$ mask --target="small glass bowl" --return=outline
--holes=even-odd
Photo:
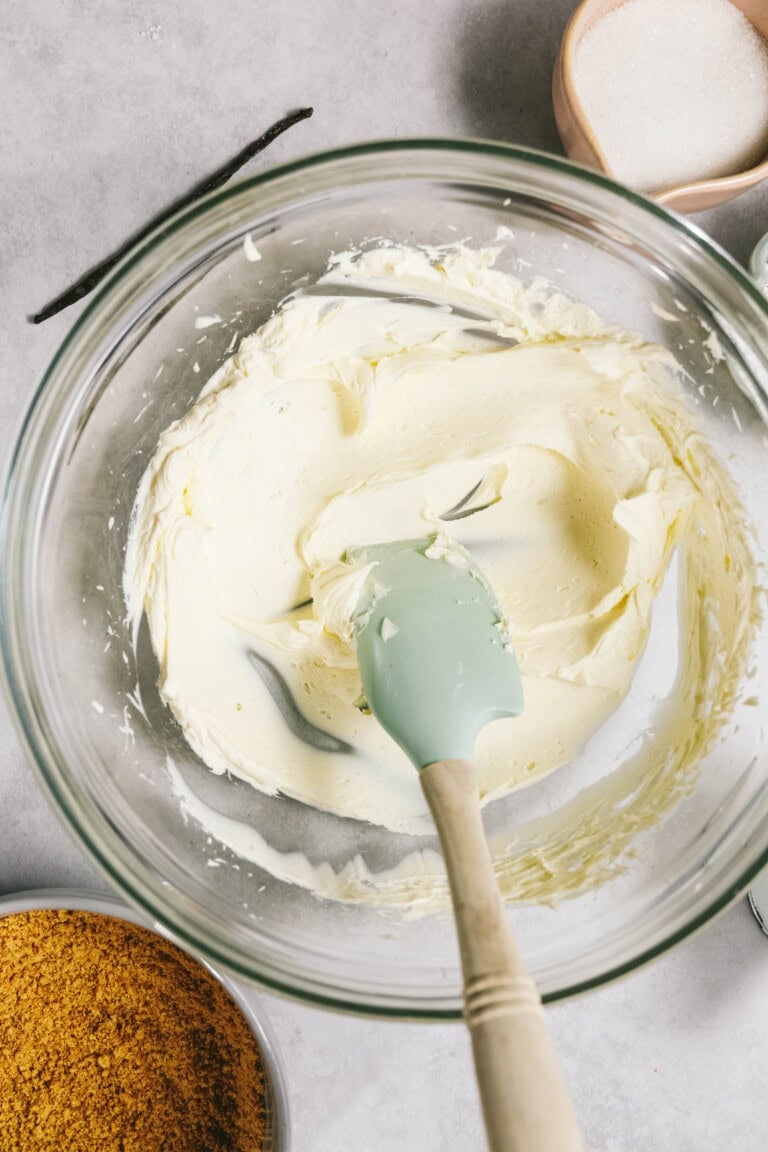
[[[359,854],[372,870],[390,867],[415,847],[433,847],[434,839],[401,837],[215,776],[196,760],[157,694],[152,653],[142,632],[136,657],[125,618],[122,578],[125,542],[137,485],[162,431],[186,409],[238,340],[261,325],[285,295],[318,279],[333,252],[384,242],[433,245],[454,241],[498,247],[497,268],[527,280],[538,274],[617,325],[669,347],[688,375],[687,395],[709,439],[732,473],[754,527],[757,559],[764,563],[768,549],[768,306],[746,274],[698,230],[603,176],[558,158],[504,145],[469,141],[414,140],[364,145],[289,163],[210,196],[165,224],[127,256],[79,317],[51,364],[30,406],[11,461],[2,514],[0,632],[11,703],[35,768],[55,808],[125,898],[210,962],[309,1001],[382,1015],[457,1018],[462,1006],[459,958],[450,917],[403,918],[375,908],[324,900],[232,855],[182,812],[166,769],[169,755],[192,790],[219,811],[246,822],[280,852],[300,851],[339,868]],[[513,906],[508,913],[530,969],[547,1000],[567,996],[630,970],[697,928],[738,894],[768,856],[768,751],[762,718],[768,689],[768,634],[762,621],[748,700],[739,700],[720,741],[698,765],[698,786],[637,843],[623,874],[602,887],[549,906]],[[575,762],[543,782],[489,806],[485,818],[496,835],[525,838],[538,817],[585,785],[619,770],[665,697],[674,696],[674,653],[655,655],[650,643],[619,716]]]
[[[254,1035],[261,1057],[265,1083],[265,1133],[260,1152],[290,1152],[290,1129],[287,1094],[285,1086],[282,1064],[275,1036],[262,1010],[256,1011],[253,993],[246,997],[232,980],[218,972],[204,960],[196,957],[226,990],[242,1012]],[[128,907],[115,897],[76,889],[42,889],[10,894],[0,898],[0,918],[25,912],[61,909],[93,913],[123,920],[160,935],[178,945],[161,925],[150,923],[145,916]]]

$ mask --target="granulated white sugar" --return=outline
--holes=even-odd
[[[656,191],[678,184],[726,175],[750,168],[768,155],[768,44],[730,0],[627,0],[587,32],[575,51],[574,76],[577,93],[614,177],[643,191]]]

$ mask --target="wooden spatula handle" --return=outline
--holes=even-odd
[[[422,786],[438,830],[452,894],[465,983],[465,1018],[471,1032],[477,1077],[491,1152],[584,1152],[581,1137],[545,1021],[539,994],[521,959],[506,920],[481,819],[477,776],[473,765],[463,760],[436,761],[420,772]]]

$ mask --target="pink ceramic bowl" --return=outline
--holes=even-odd
[[[553,75],[552,93],[555,117],[560,137],[567,154],[575,160],[589,167],[598,169],[615,178],[591,126],[577,93],[574,78],[575,53],[581,39],[597,23],[610,12],[620,7],[624,0],[582,0],[574,12],[565,30]],[[730,200],[768,177],[768,155],[761,163],[745,171],[722,177],[669,187],[651,194],[655,201],[681,213],[697,212]],[[764,0],[730,0],[744,14],[762,36],[768,41],[768,2]]]

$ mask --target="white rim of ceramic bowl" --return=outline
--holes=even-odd
[[[96,893],[83,889],[65,889],[53,888],[22,891],[0,896],[0,918],[25,912],[62,909],[95,913],[134,924],[166,940],[201,964],[229,994],[244,1016],[255,1038],[262,1060],[266,1083],[265,1102],[268,1130],[261,1152],[290,1152],[290,1124],[287,1094],[281,1056],[275,1034],[262,1008],[257,1010],[231,978],[223,974],[178,941],[163,926],[122,902],[118,897],[105,893]]]

